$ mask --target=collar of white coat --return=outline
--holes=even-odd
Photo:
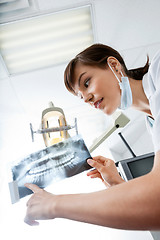
[[[151,117],[149,116],[147,116],[147,120],[151,128],[153,127],[154,123],[155,120]]]

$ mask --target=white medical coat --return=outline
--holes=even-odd
[[[152,61],[148,71],[144,76],[142,80],[144,91],[149,101],[150,109],[155,121],[154,120],[153,127],[150,126],[154,147],[155,154],[159,149],[160,151],[160,50],[155,56]]]

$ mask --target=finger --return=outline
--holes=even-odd
[[[90,159],[87,160],[87,161],[89,165],[95,168],[100,172],[101,172],[102,166],[103,168],[102,164],[101,164],[94,160]]]
[[[31,226],[38,226],[39,224],[39,222],[34,220],[29,219],[27,216],[26,216],[24,220],[25,223]]]
[[[94,178],[100,178],[102,181],[102,178],[100,174],[98,173],[92,175],[89,177],[93,179]]]
[[[38,191],[43,190],[37,186],[37,185],[29,183],[27,183],[23,185],[25,185],[25,187],[26,187],[33,191],[35,193],[40,192]]]
[[[95,156],[97,157],[93,157],[93,161],[94,159],[96,161],[104,164],[107,160],[108,159],[102,156]]]
[[[97,173],[97,169],[94,169],[90,171],[87,173],[87,176],[89,176],[93,174]]]
[[[96,175],[100,175],[100,174],[97,170],[95,171],[92,173],[92,172],[86,176],[93,177],[91,176],[98,174]]]

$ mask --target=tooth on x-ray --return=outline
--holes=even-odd
[[[18,162],[12,164],[12,167],[11,167],[13,182],[9,183],[10,192],[11,198],[12,203],[14,203],[20,199],[32,193],[32,191],[24,186],[25,183],[32,183],[37,185],[42,188],[44,188],[50,184],[56,182],[65,178],[70,177],[82,172],[91,168],[87,163],[87,159],[91,157],[89,152],[81,136],[77,134],[76,136],[68,139],[36,152],[29,155]]]

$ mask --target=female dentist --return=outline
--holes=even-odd
[[[141,177],[125,182],[119,175],[112,160],[99,156],[89,159],[87,163],[96,169],[87,174],[93,178],[100,177],[107,187],[107,189],[96,192],[84,194],[53,195],[33,184],[26,184],[34,193],[27,203],[27,209],[25,222],[30,225],[35,225],[39,224],[38,220],[60,218],[65,218],[108,227],[115,228],[133,230],[160,230],[160,134],[160,53],[157,54],[149,67],[149,58],[144,67],[136,69],[128,70],[120,54],[112,48],[101,44],[94,44],[76,56],[68,65],[64,73],[65,84],[68,90],[72,93],[82,98],[85,102],[90,104],[94,107],[101,110],[106,114],[110,115],[118,108],[125,110],[129,107],[145,112],[147,116],[147,120],[152,132],[155,154],[154,165],[151,172]]]

